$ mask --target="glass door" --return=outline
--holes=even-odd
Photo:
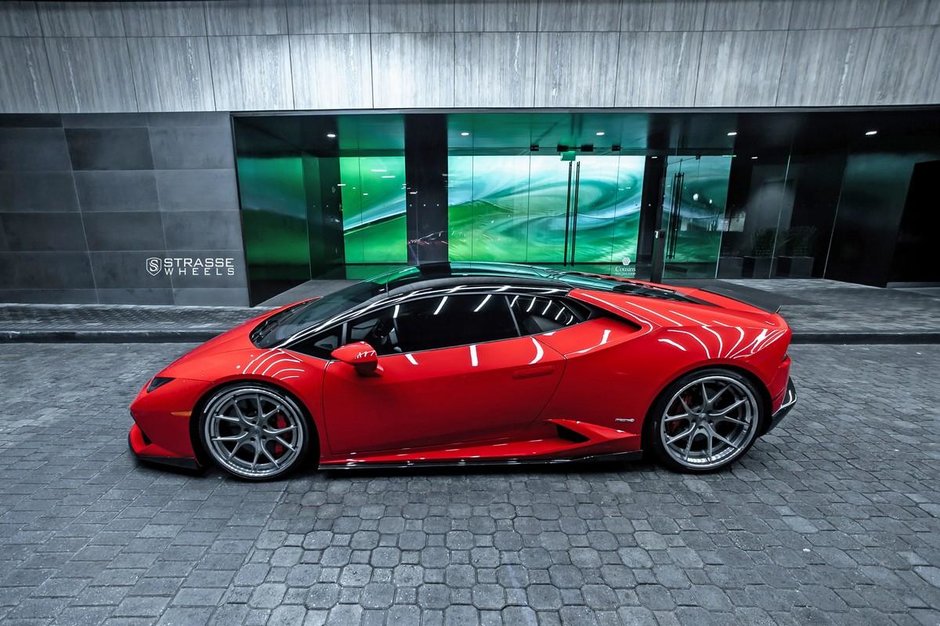
[[[732,156],[675,155],[667,158],[662,209],[662,229],[666,235],[663,248],[664,262],[664,278],[712,278],[716,276],[723,228],[722,221],[725,211]]]
[[[639,156],[601,155],[582,155],[575,164],[575,178],[577,185],[573,192],[572,228],[569,237],[571,250],[567,261],[581,270],[633,275],[636,254],[643,181],[644,158]]]
[[[530,174],[528,184],[528,212],[526,228],[526,262],[538,264],[567,264],[571,254],[571,235],[573,228],[572,211],[576,211],[579,168],[573,160],[566,161],[560,160],[557,154],[533,154],[530,158]]]

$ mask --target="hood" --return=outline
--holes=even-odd
[[[211,379],[205,366],[205,357],[214,357],[222,354],[244,350],[260,350],[250,341],[250,335],[252,331],[258,324],[275,315],[301,303],[297,302],[268,311],[241,324],[207,341],[179,357],[162,370],[156,376],[175,378],[188,378],[198,380],[207,380]]]

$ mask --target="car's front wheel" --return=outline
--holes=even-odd
[[[661,395],[653,407],[651,428],[647,435],[652,448],[659,460],[672,469],[693,473],[714,471],[726,467],[745,453],[757,438],[764,411],[759,393],[751,381],[734,371],[722,369],[708,369],[688,374],[671,384]]]
[[[206,403],[201,415],[199,432],[203,447],[219,467],[237,477],[250,480],[266,480],[285,476],[301,466],[311,446],[311,435],[308,421],[297,403],[286,394],[277,389],[255,383],[240,383],[220,389]]]

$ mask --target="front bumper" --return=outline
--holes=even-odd
[[[777,426],[790,411],[797,401],[797,396],[792,378],[788,379],[787,388],[785,393],[783,402],[776,412],[772,414],[770,421],[765,433],[770,431]]]
[[[128,444],[131,451],[138,459],[145,462],[161,464],[189,470],[200,470],[201,466],[195,458],[174,456],[173,453],[147,440],[139,426],[135,422],[128,433]]]

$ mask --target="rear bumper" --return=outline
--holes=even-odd
[[[790,411],[797,401],[797,396],[794,384],[791,377],[788,381],[784,399],[777,411],[772,414],[770,421],[765,433],[770,431],[777,426]]]
[[[131,451],[138,459],[142,461],[191,470],[200,470],[201,466],[195,458],[174,456],[171,452],[147,441],[140,427],[135,422],[128,433],[128,444]]]

